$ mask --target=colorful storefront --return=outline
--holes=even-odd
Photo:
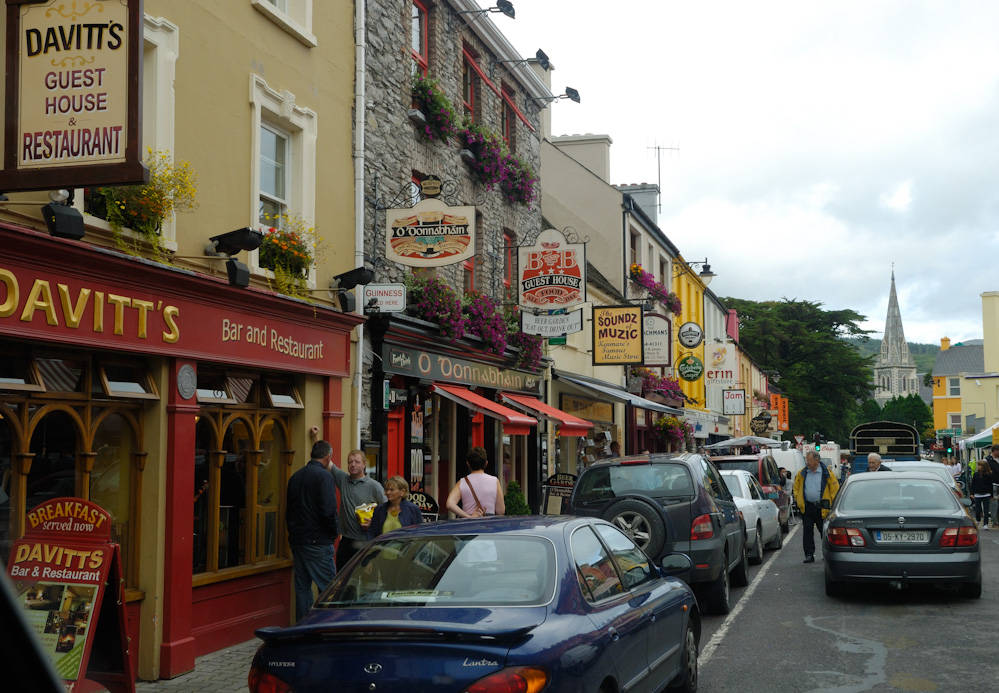
[[[0,223],[0,449],[0,553],[5,560],[11,542],[24,533],[26,511],[50,497],[73,496],[95,501],[112,515],[112,535],[122,548],[132,659],[159,663],[158,676],[171,677],[194,668],[194,657],[251,638],[256,626],[289,624],[291,611],[291,562],[284,523],[285,486],[293,463],[308,458],[308,426],[321,423],[324,437],[337,441],[346,433],[344,379],[349,377],[350,333],[360,318],[262,291],[229,286],[226,281]]]

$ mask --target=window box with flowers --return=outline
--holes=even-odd
[[[452,103],[445,95],[437,79],[415,74],[412,81],[412,96],[414,108],[409,111],[409,118],[416,126],[423,138],[429,141],[439,141],[447,144],[457,133],[457,118]]]
[[[693,427],[687,422],[672,415],[664,415],[654,422],[654,430],[656,437],[660,442],[668,446],[670,451],[682,451],[694,443],[694,436]]]
[[[671,314],[678,315],[682,312],[682,304],[677,294],[671,292],[667,286],[655,280],[654,276],[645,270],[641,265],[633,263],[629,269],[629,277],[633,283],[645,290],[649,298],[662,304]]]
[[[685,398],[679,381],[673,377],[660,375],[648,368],[642,367],[636,367],[631,369],[631,375],[640,378],[642,382],[642,390],[644,395],[653,394],[658,394],[665,398],[682,402]]]
[[[158,259],[164,259],[165,249],[161,226],[173,213],[197,209],[197,174],[187,161],[173,162],[169,152],[148,148],[145,163],[150,172],[149,182],[143,185],[84,188],[84,211],[97,218],[107,221],[118,247],[125,253],[138,255],[140,241],[144,240],[151,246]]]
[[[258,254],[258,267],[273,271],[275,288],[279,293],[305,298],[310,271],[316,259],[315,255],[319,240],[313,227],[300,217],[286,214],[267,221],[275,221],[275,226],[262,228],[264,235]]]
[[[537,198],[538,180],[534,170],[515,155],[509,153],[504,142],[496,133],[476,123],[466,121],[457,134],[458,145],[462,153],[462,157],[477,180],[488,190],[498,187],[508,202],[528,206]]]

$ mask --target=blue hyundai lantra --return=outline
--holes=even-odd
[[[529,516],[437,522],[391,532],[373,541],[334,579],[299,624],[289,628],[260,628],[256,634],[264,641],[253,660],[248,682],[252,693],[328,691],[434,691],[458,693],[580,691],[696,691],[700,617],[693,594],[683,581],[670,576],[690,569],[690,560],[682,554],[668,555],[658,567],[617,527],[597,518]]]

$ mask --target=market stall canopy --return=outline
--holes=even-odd
[[[594,427],[593,423],[571,415],[547,404],[536,398],[524,395],[518,395],[503,392],[500,396],[503,402],[510,405],[519,410],[532,413],[559,425],[558,431],[560,436],[584,437],[588,431]]]
[[[962,449],[974,449],[988,447],[992,445],[993,437],[993,430],[999,427],[999,421],[989,428],[966,439],[959,441],[959,447]]]
[[[734,447],[758,446],[763,447],[782,447],[786,441],[782,441],[764,437],[754,436],[744,436],[727,440],[703,446],[706,449],[720,449]]]
[[[644,409],[682,416],[685,412],[681,409],[673,408],[633,394],[607,383],[597,382],[577,376],[568,376],[556,372],[554,378],[567,383],[591,395],[610,397],[611,399]]]
[[[509,435],[527,435],[531,433],[531,428],[537,425],[537,420],[521,413],[485,398],[464,387],[438,384],[430,386],[429,392],[438,394],[458,404],[474,411],[499,420],[503,423],[505,433]]]

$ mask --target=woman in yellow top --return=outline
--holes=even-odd
[[[422,524],[422,514],[418,506],[406,499],[409,492],[409,485],[405,478],[397,475],[388,479],[384,485],[387,501],[377,506],[374,511],[367,532],[368,540],[387,532],[404,527]]]

